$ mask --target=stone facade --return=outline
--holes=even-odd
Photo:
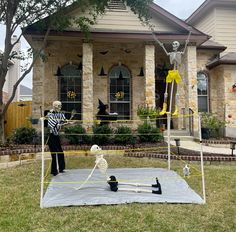
[[[40,117],[41,111],[48,110],[52,108],[52,102],[58,99],[58,77],[55,75],[58,67],[62,67],[69,63],[78,64],[82,61],[83,65],[82,102],[82,108],[84,125],[87,129],[92,126],[96,117],[98,102],[99,98],[105,103],[109,103],[109,82],[108,75],[112,67],[120,63],[129,69],[131,76],[131,121],[126,123],[130,126],[135,126],[139,121],[137,114],[137,109],[139,105],[147,104],[151,107],[155,107],[155,75],[154,71],[157,64],[169,63],[168,57],[165,55],[160,47],[151,44],[135,43],[118,43],[106,42],[102,43],[98,42],[83,43],[82,41],[56,41],[50,40],[44,52],[48,55],[48,59],[45,63],[40,60],[38,60],[35,66],[33,76],[33,117]],[[196,77],[196,56],[196,47],[189,48],[188,54],[184,60],[180,71],[185,80],[180,86],[181,98],[180,96],[179,107],[185,107],[189,104],[196,109],[196,102],[186,103],[186,94],[189,89],[186,84],[188,79],[188,75],[191,75],[191,84]],[[183,120],[178,120],[174,123],[176,128],[182,128],[181,124]],[[140,68],[144,66],[144,77],[139,76]],[[104,68],[105,76],[98,76],[102,67]],[[191,61],[187,72],[186,69],[188,60]],[[191,92],[190,94],[196,98],[196,93]],[[124,52],[124,47],[130,53]],[[108,52],[102,55],[103,50]],[[35,46],[40,46],[40,44],[35,43]]]

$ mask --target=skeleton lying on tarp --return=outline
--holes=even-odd
[[[115,192],[120,191],[131,191],[139,193],[139,192],[143,192],[157,194],[162,194],[161,185],[158,180],[158,178],[156,178],[156,183],[154,184],[150,184],[136,183],[120,182],[120,184],[114,175],[108,177],[107,171],[108,167],[108,164],[106,160],[103,156],[102,149],[97,145],[93,145],[90,150],[92,154],[96,155],[95,165],[85,181],[75,190],[80,190],[88,181],[91,177],[96,168],[98,168],[102,174],[106,176],[107,182],[110,186],[110,190]],[[144,188],[146,189],[140,188],[130,188],[132,187],[122,188],[118,187],[118,185],[127,185],[139,187],[152,187],[150,189]],[[156,188],[154,189],[156,190],[152,189],[152,188]]]

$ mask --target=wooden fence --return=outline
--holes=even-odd
[[[5,116],[5,136],[7,137],[11,135],[14,129],[21,127],[32,127],[32,125],[29,119],[31,117],[32,113],[32,101],[24,101],[20,102],[12,102],[9,106],[9,107]]]

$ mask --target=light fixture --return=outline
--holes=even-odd
[[[180,140],[181,139],[178,138],[174,139],[175,141],[178,153],[179,156],[180,154],[179,150],[180,144]]]
[[[82,62],[80,62],[78,66],[78,70],[82,70]]]
[[[99,74],[99,76],[106,76],[108,74],[105,74],[103,66],[102,66],[101,70]]]
[[[58,65],[57,72],[57,73],[53,75],[56,76],[63,76],[62,72],[61,74],[61,69]]]
[[[138,76],[143,77],[144,75],[143,67],[141,67],[140,70],[140,72]]]
[[[121,69],[120,71],[118,79],[120,80],[123,80],[123,75]]]
[[[107,50],[105,51],[98,52],[101,53],[99,54],[105,55],[110,51]]]
[[[234,142],[230,142],[230,148],[232,151],[231,155],[233,156],[233,152],[235,149],[235,145],[236,143]]]

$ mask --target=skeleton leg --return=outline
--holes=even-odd
[[[175,98],[175,110],[173,114],[171,115],[175,116],[178,116],[179,113],[178,106],[179,95],[178,91],[178,87],[177,85],[177,90]]]
[[[79,190],[88,182],[88,181],[91,177],[97,166],[97,163],[96,163],[90,174],[88,176],[86,180],[77,188],[74,189]]]
[[[137,183],[122,182],[119,183],[119,185],[128,185],[140,187],[149,187],[160,188],[160,184],[158,178],[156,178],[156,183],[155,184],[151,184]]]
[[[110,176],[108,183],[110,186],[111,191],[117,192],[118,190],[123,191],[132,191],[137,193],[142,192],[144,192],[156,194],[162,194],[161,186],[158,180],[158,178],[156,178],[156,184],[152,185],[153,184],[135,184],[135,186],[139,186],[154,187],[159,189],[157,190],[134,188],[118,188],[118,181],[117,181],[115,176]],[[122,183],[120,184],[127,185],[134,185],[134,183]]]
[[[163,115],[167,113],[167,107],[168,93],[168,84],[166,81],[166,86],[164,95],[164,99],[163,108],[161,112],[160,111],[160,115]]]

